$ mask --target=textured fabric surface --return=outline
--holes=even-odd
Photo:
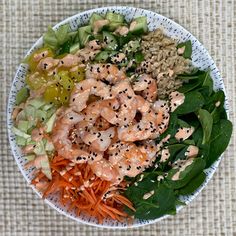
[[[34,41],[47,29],[47,25],[52,25],[72,15],[85,10],[98,7],[112,5],[128,5],[152,10],[172,19],[182,25],[197,37],[206,47],[215,61],[224,80],[230,105],[230,118],[236,126],[235,95],[236,88],[235,79],[236,71],[235,60],[236,32],[234,28],[236,24],[236,2],[232,0],[184,0],[178,1],[174,0],[118,1],[112,0],[108,1],[90,0],[52,0],[0,0],[0,53],[1,57],[0,66],[0,235],[9,236],[25,236],[32,235],[36,236],[55,235],[59,236],[70,235],[88,236],[93,235],[123,235],[214,235],[236,235],[236,159],[234,158],[236,145],[235,134],[215,175],[208,185],[194,201],[177,215],[164,220],[156,224],[146,226],[141,228],[124,230],[107,230],[78,224],[51,209],[40,200],[27,185],[17,167],[11,154],[7,138],[6,121],[6,104],[11,82],[18,64]]]

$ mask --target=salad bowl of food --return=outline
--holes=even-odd
[[[129,7],[108,7],[90,10],[70,17],[47,31],[31,48],[17,70],[10,92],[8,106],[8,125],[9,139],[14,157],[24,177],[38,195],[48,204],[61,213],[79,222],[102,227],[118,228],[135,227],[156,222],[179,211],[185,205],[192,201],[207,183],[217,168],[222,154],[228,145],[232,131],[232,125],[227,116],[228,109],[223,81],[214,62],[200,42],[190,33],[179,25],[165,17],[150,11]]]

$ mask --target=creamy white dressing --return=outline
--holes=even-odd
[[[170,109],[171,107],[171,112],[174,112],[178,107],[184,103],[185,97],[183,93],[177,92],[175,91],[171,93],[170,96],[170,104],[171,102]]]
[[[183,54],[185,50],[185,46],[182,47],[177,49],[177,53],[180,55],[182,55]]]
[[[220,100],[219,102],[218,100],[215,104],[216,107],[219,107],[221,104]]]
[[[185,155],[187,158],[193,158],[197,156],[199,151],[199,148],[197,146],[191,145],[187,148],[187,152],[186,150]]]
[[[170,156],[170,153],[168,148],[166,148],[162,150],[161,153],[161,157],[160,162],[164,162],[168,160]]]
[[[143,199],[146,200],[152,196],[152,194],[153,196],[155,192],[153,191],[155,190],[151,190],[151,191],[143,195]]]
[[[191,158],[187,160],[179,170],[180,171],[178,171],[173,175],[171,179],[174,181],[175,181],[179,180],[181,172],[182,172],[189,166],[193,163],[194,159],[195,158]]]
[[[185,140],[191,136],[194,131],[194,127],[186,128],[187,127],[182,127],[178,129],[175,135],[175,137],[178,141],[182,141]]]

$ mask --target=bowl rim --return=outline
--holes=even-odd
[[[95,8],[83,11],[66,18],[53,26],[53,29],[57,29],[61,25],[71,22],[75,18],[83,15],[88,14],[102,10],[112,10],[116,11],[128,9],[133,10],[141,10],[143,14],[153,14],[157,17],[170,21],[173,25],[191,36],[192,39],[197,41],[200,46],[205,50],[204,52],[208,59],[214,64],[216,69],[216,73],[218,73],[219,77],[222,82],[222,89],[225,94],[225,107],[227,115],[227,118],[229,118],[229,106],[223,80],[216,65],[214,61],[206,49],[200,41],[190,32],[182,26],[173,20],[154,11],[140,8],[136,7],[124,6],[115,6],[110,6]],[[117,226],[105,225],[86,221],[77,217],[71,215],[61,209],[56,207],[50,200],[44,198],[44,202],[52,208],[61,214],[75,221],[80,224],[84,224],[100,228],[115,229],[120,229],[135,228],[144,226],[156,223],[162,220],[170,217],[172,215],[165,215],[156,219],[152,220],[148,220],[143,223],[129,225],[123,226]],[[7,106],[7,120],[8,140],[11,148],[11,152],[17,164],[18,168],[26,181],[37,195],[41,198],[42,196],[35,187],[31,185],[29,180],[24,170],[17,159],[16,156],[15,150],[13,150],[13,145],[16,145],[15,141],[11,141],[11,113],[9,113],[10,107],[13,107],[10,103],[10,98],[12,95],[13,87],[13,83],[16,79],[17,75],[21,69],[20,66],[23,63],[19,63],[13,80],[12,79],[10,90],[8,97]],[[206,171],[213,167],[215,168],[209,172],[204,182],[194,193],[190,195],[189,200],[186,201],[186,206],[181,206],[177,207],[176,214],[185,207],[197,197],[207,185],[216,171],[222,158],[223,154],[207,169],[204,170]],[[26,57],[30,54],[33,49],[37,48],[37,46],[43,43],[43,37],[41,36],[31,47],[26,53],[25,56]]]

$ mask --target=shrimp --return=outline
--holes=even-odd
[[[107,120],[102,117],[98,117],[100,118],[97,118],[96,122],[94,123],[96,124],[94,124],[98,131],[106,130],[106,129],[110,128],[110,124]]]
[[[120,103],[120,107],[119,111],[115,111],[115,110],[108,107],[106,107],[102,108],[101,115],[104,118],[110,123],[118,126],[125,125],[129,124],[134,118],[136,114],[136,101],[134,92],[131,87],[129,82],[127,80],[123,80],[115,85],[114,87],[113,85],[112,91],[113,95],[117,97],[119,99]]]
[[[41,70],[44,71],[48,71],[54,68],[58,65],[60,60],[58,59],[54,59],[51,57],[48,57],[41,59],[37,66],[37,68],[40,72]]]
[[[117,66],[112,64],[90,64],[92,65],[88,65],[86,71],[86,78],[89,79],[96,79],[100,80],[107,81],[111,84],[115,84],[117,82],[125,79],[126,77],[125,73],[121,70],[119,70]]]
[[[150,104],[146,101],[140,96],[136,96],[137,102],[137,111],[139,111],[142,115],[142,117],[140,121],[134,124],[130,124],[125,126],[122,126],[118,128],[118,135],[119,139],[123,141],[132,142],[136,141],[143,140],[150,138],[157,129],[157,125],[156,124],[157,122],[155,112],[150,108]]]
[[[96,161],[90,164],[92,170],[96,175],[102,179],[106,180],[107,181],[111,181],[109,182],[115,183],[120,182],[118,169],[114,166],[107,160],[103,158],[102,160],[98,161]]]
[[[52,141],[54,146],[57,151],[58,149],[58,154],[66,158],[71,159],[85,153],[81,153],[81,151],[73,147],[71,140],[68,138],[70,130],[72,129],[74,125],[83,120],[84,116],[73,111],[69,108],[68,108],[63,116],[59,117],[55,123],[53,130],[52,137]]]
[[[85,115],[85,120],[90,122],[90,123],[94,124],[99,117],[100,117],[102,112],[104,108],[108,108],[112,110],[116,110],[118,109],[120,105],[117,99],[115,98],[111,99],[101,100],[94,102],[90,103],[87,107],[87,108],[83,110],[83,114]]]
[[[87,107],[87,102],[89,98],[90,95],[95,95],[104,99],[107,99],[115,97],[112,95],[110,86],[109,86],[102,82],[94,79],[90,79],[88,80],[84,80],[79,83],[77,83],[71,94],[70,101],[70,106],[74,111],[79,112],[83,110],[83,109]]]
[[[158,133],[162,134],[168,127],[170,116],[169,111],[170,113],[170,109],[167,102],[163,100],[158,100],[153,104],[152,108],[155,112],[157,114],[158,120],[157,124],[158,126]],[[154,133],[154,137],[151,138],[156,138],[155,134]]]
[[[81,59],[78,56],[70,54],[67,54],[66,56],[61,59],[60,60],[59,67],[64,67],[68,68],[76,66],[80,63],[81,63]]]
[[[115,134],[115,128],[113,127],[106,129],[108,130],[99,131],[94,127],[89,130],[85,129],[84,128],[81,124],[81,121],[77,126],[80,132],[80,137],[83,141],[84,143],[89,145],[94,149],[100,151],[104,151],[108,148],[111,143],[111,141]],[[85,126],[88,127],[88,126],[89,125]]]
[[[141,75],[138,81],[134,83],[133,87],[134,91],[142,92],[141,93],[141,95],[150,102],[154,102],[156,100],[157,96],[157,85],[156,80],[150,77],[150,75],[144,74],[142,75]]]

